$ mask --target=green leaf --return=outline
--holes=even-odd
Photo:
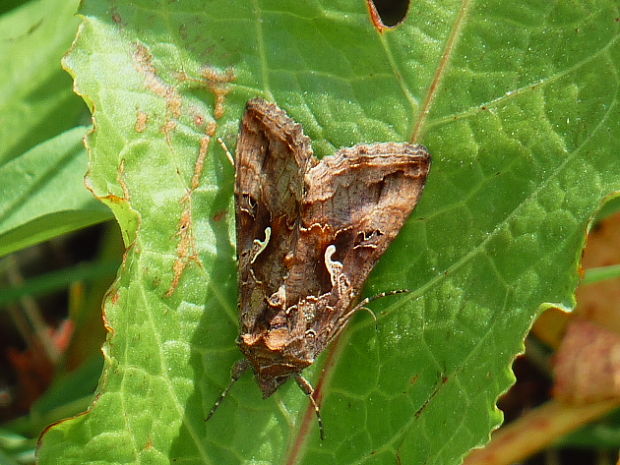
[[[514,381],[510,366],[538,310],[549,303],[571,308],[577,277],[577,265],[589,221],[605,198],[620,187],[618,85],[620,55],[617,6],[611,0],[576,3],[518,2],[413,2],[406,21],[381,35],[372,27],[364,1],[322,2],[227,1],[85,2],[81,32],[65,63],[76,78],[76,89],[95,111],[95,129],[87,141],[91,151],[89,183],[96,195],[112,207],[129,246],[120,274],[103,306],[110,333],[104,349],[105,366],[94,405],[87,414],[59,423],[45,433],[39,453],[40,463],[150,463],[457,464],[472,447],[483,444],[502,418],[494,402]],[[326,438],[321,444],[308,401],[291,382],[266,401],[249,375],[239,381],[209,423],[203,420],[229,379],[229,367],[242,356],[233,344],[237,328],[232,193],[233,171],[215,137],[233,147],[244,102],[257,95],[276,102],[305,127],[319,156],[358,142],[415,140],[427,144],[434,158],[426,190],[414,215],[373,273],[366,294],[407,287],[416,291],[372,304],[379,322],[364,314],[356,315],[346,332],[305,375],[320,389]]]
[[[620,265],[613,265],[609,266],[592,268],[588,269],[584,278],[582,281],[582,285],[590,284],[595,283],[606,280],[613,279],[620,277]]]
[[[110,218],[110,211],[95,199],[84,187],[83,177],[86,170],[87,158],[82,141],[86,128],[78,127],[45,142],[22,155],[4,164],[0,173],[0,256],[51,238]]]
[[[28,463],[34,463],[35,457],[35,453],[34,440],[17,434],[13,431],[2,428],[0,431],[0,463],[3,465],[18,465]]]
[[[72,283],[77,281],[92,280],[112,275],[118,268],[119,260],[108,260],[106,261],[98,261],[91,263],[82,263],[70,268],[65,268],[28,279],[20,285],[6,288],[0,288],[0,308],[4,309],[6,304],[20,299],[26,296],[32,297],[65,289]]]
[[[71,92],[71,80],[61,68],[60,59],[74,37],[79,21],[74,15],[77,5],[77,1],[55,0],[30,1],[0,16],[0,142],[0,256],[82,227],[109,219],[111,213],[85,189],[83,181],[87,160],[82,141],[86,128],[75,126],[86,108],[83,102]]]
[[[0,17],[0,122],[0,163],[6,163],[39,144],[75,126],[79,117],[85,110],[84,103],[72,93],[70,79],[61,67],[60,61],[74,37],[80,19],[74,16],[78,0],[38,0],[25,3]]]

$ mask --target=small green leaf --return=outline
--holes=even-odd
[[[80,20],[75,16],[78,0],[37,0],[28,2],[0,16],[0,123],[0,163],[6,163],[48,139],[76,126],[79,117],[85,110],[84,103],[71,92],[71,80],[61,68],[60,60],[73,39]]]
[[[65,289],[73,282],[87,280],[91,280],[112,275],[117,269],[119,264],[119,260],[109,260],[107,261],[97,261],[93,263],[83,263],[70,268],[65,268],[28,279],[23,283],[17,286],[4,288],[0,288],[0,308],[4,309],[6,304],[26,296],[34,297],[43,294]]]
[[[375,31],[363,0],[314,1],[148,1],[84,3],[82,28],[65,64],[76,78],[76,88],[94,111],[95,127],[90,137],[90,187],[113,208],[129,246],[120,273],[103,306],[110,333],[104,349],[105,365],[95,402],[88,413],[54,426],[43,437],[39,463],[150,463],[457,464],[472,447],[483,444],[502,418],[494,403],[514,380],[510,367],[539,308],[546,303],[572,307],[577,265],[589,221],[606,197],[620,188],[618,83],[620,54],[617,4],[609,0],[585,2],[412,2],[408,16],[395,30]],[[203,421],[228,379],[232,363],[242,357],[233,344],[237,329],[232,192],[233,172],[216,137],[232,148],[245,101],[258,95],[274,101],[303,125],[320,157],[359,142],[412,140],[426,144],[433,155],[433,166],[420,206],[370,278],[367,293],[410,287],[414,292],[373,303],[378,322],[364,314],[356,315],[347,331],[306,374],[321,393],[326,439],[321,443],[308,402],[292,382],[265,401],[250,376],[242,378],[209,422]]]
[[[606,280],[613,279],[620,277],[620,265],[611,265],[611,266],[592,268],[587,270],[586,274],[582,282],[582,285],[586,285]]]
[[[0,173],[0,256],[54,237],[110,218],[110,211],[95,199],[86,189],[83,182],[87,159],[82,141],[86,128],[78,127],[45,142],[22,155],[4,164]]]
[[[61,68],[60,60],[73,39],[80,20],[74,16],[78,1],[38,0],[24,3],[0,16],[0,256],[85,226],[111,218],[110,212],[92,197],[83,184],[87,160],[82,141],[86,128],[75,126],[86,109],[84,103],[71,92],[71,80]]]

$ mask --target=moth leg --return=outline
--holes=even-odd
[[[228,385],[221,394],[211,409],[205,421],[208,421],[213,415],[220,405],[223,400],[228,394],[231,388],[240,378],[250,367],[250,365],[247,359],[242,359],[234,364],[231,375],[231,379]]]
[[[324,432],[322,419],[320,413],[319,407],[314,398],[314,390],[311,384],[304,378],[299,374],[295,374],[295,380],[298,385],[303,393],[307,395],[311,403],[314,408],[318,423],[319,427],[320,439],[324,441]]]
[[[233,167],[235,166],[235,163],[231,153],[230,152],[224,142],[219,136],[217,139],[217,140],[220,145],[223,149],[227,157],[227,158]]]

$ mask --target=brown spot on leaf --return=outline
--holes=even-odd
[[[148,121],[148,116],[145,112],[139,111],[138,110],[137,114],[135,126],[135,131],[139,133],[142,133],[146,129]]]
[[[199,187],[200,181],[204,168],[204,164],[208,151],[211,139],[209,136],[203,136],[200,140],[199,154],[195,164],[194,171],[192,178],[191,185],[191,189],[194,190]]]
[[[100,199],[111,202],[112,203],[121,204],[119,203],[125,202],[125,199],[118,196],[111,194],[107,194],[109,195],[99,197]]]
[[[133,57],[135,66],[138,71],[144,75],[145,79],[145,86],[157,95],[165,99],[168,112],[174,118],[180,117],[181,113],[181,98],[176,88],[168,84],[158,76],[157,71],[153,63],[153,57],[149,50],[142,44],[137,44]]]
[[[181,82],[191,81],[191,79],[187,74],[185,71],[181,70],[174,73],[176,79]]]
[[[217,124],[213,121],[208,124],[206,129],[205,132],[209,137],[213,137],[215,134],[217,128]]]
[[[161,130],[164,135],[165,135],[167,143],[170,145],[172,144],[170,137],[171,134],[177,126],[175,121],[169,120],[162,125]]]
[[[201,265],[199,257],[196,251],[195,240],[192,227],[193,223],[192,218],[192,199],[193,191],[199,187],[201,178],[204,170],[204,165],[212,137],[207,134],[200,139],[198,156],[196,160],[189,190],[182,198],[183,210],[180,220],[177,233],[179,240],[177,247],[177,257],[173,266],[173,279],[169,289],[165,295],[168,297],[172,295],[178,286],[182,275],[189,262],[193,261]],[[211,130],[215,131],[216,124],[212,122],[207,125],[206,130],[207,133]]]
[[[202,75],[206,80],[218,83],[229,83],[235,81],[236,77],[232,68],[228,68],[222,71],[216,68],[211,67],[207,67],[202,69]]]
[[[125,168],[125,160],[123,159],[120,164],[118,170],[117,176],[117,180],[123,191],[124,199],[125,200],[129,202],[130,200],[130,193],[127,185],[124,178]]]
[[[191,204],[191,197],[188,193],[183,199],[184,209],[180,221],[177,233],[179,240],[177,247],[177,257],[173,265],[173,277],[171,285],[165,294],[166,298],[172,296],[178,286],[183,273],[190,261],[194,261],[200,263],[196,250],[192,227]]]
[[[213,220],[216,222],[222,221],[227,215],[228,212],[225,210],[221,210],[223,211],[218,212],[213,216]]]
[[[224,114],[224,109],[225,97],[231,91],[229,84],[234,81],[236,77],[232,68],[228,68],[224,70],[220,70],[216,68],[207,67],[202,69],[202,76],[205,80],[209,90],[215,97],[214,117],[219,120]]]
[[[134,59],[139,71],[144,74],[153,75],[155,74],[155,69],[152,63],[153,56],[150,52],[145,46],[141,44],[137,44],[136,49],[134,53]]]

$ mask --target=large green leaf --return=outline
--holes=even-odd
[[[501,419],[494,402],[513,380],[510,366],[536,313],[546,302],[571,307],[579,257],[588,222],[604,198],[619,188],[618,138],[619,14],[616,2],[413,2],[407,18],[397,29],[380,34],[372,27],[364,1],[145,1],[84,3],[80,35],[66,62],[75,77],[78,91],[95,111],[95,130],[90,136],[92,189],[114,210],[129,246],[120,274],[103,307],[110,334],[104,349],[106,361],[95,404],[88,413],[56,425],[45,434],[39,454],[41,463],[290,463],[319,464],[378,463],[457,463],[471,447],[482,444]],[[237,328],[232,193],[233,171],[214,135],[233,147],[244,102],[255,95],[275,101],[303,125],[320,157],[358,142],[415,140],[427,144],[435,160],[420,206],[373,274],[367,294],[406,287],[416,291],[374,303],[378,323],[366,314],[357,315],[341,339],[306,373],[321,393],[326,439],[321,443],[307,400],[291,382],[265,401],[250,376],[242,378],[209,423],[203,420],[229,378],[229,367],[241,356],[233,344]]]

